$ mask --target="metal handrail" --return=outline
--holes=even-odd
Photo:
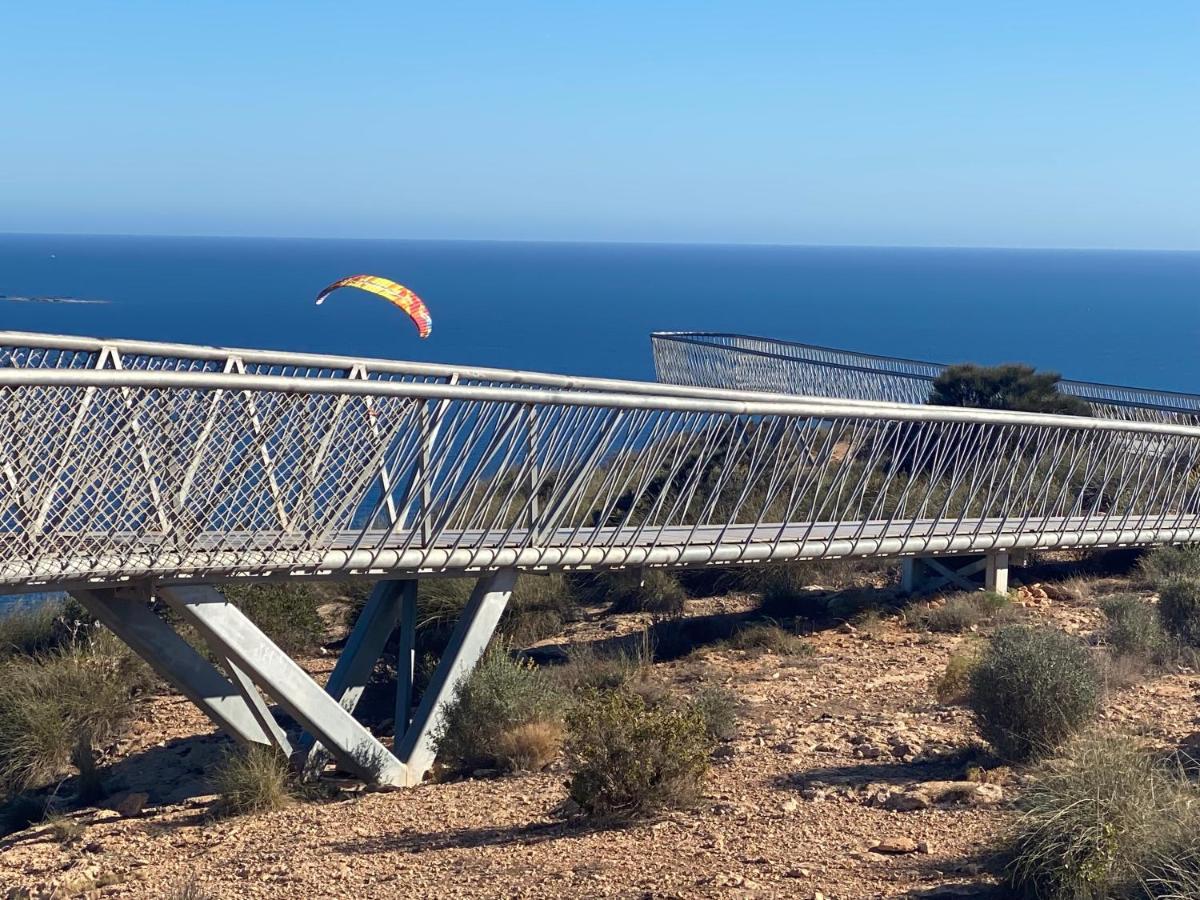
[[[167,345],[173,356],[148,354],[146,346],[40,335],[19,346],[9,334],[0,380],[0,584],[16,590],[148,580],[167,583],[246,577],[273,578],[478,572],[510,567],[539,571],[653,565],[707,565],[827,557],[983,552],[997,549],[1158,543],[1200,539],[1200,427],[1191,422],[1150,422],[729,391],[590,379],[530,383],[529,373],[445,368],[434,378],[409,377],[417,364],[388,363],[393,378],[373,378],[364,361],[351,361],[332,377],[327,366],[286,354],[235,354]],[[90,346],[77,357],[41,359],[49,345]],[[205,358],[203,368],[174,362]]]

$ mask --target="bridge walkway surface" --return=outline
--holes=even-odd
[[[1200,541],[1200,429],[1177,398],[1173,409],[1078,417],[945,408],[860,397],[801,396],[695,384],[642,383],[467,367],[0,332],[0,585],[10,592],[66,589],[238,741],[275,745],[315,773],[331,757],[340,768],[373,782],[418,783],[433,762],[434,736],[447,703],[492,636],[518,576],[566,570],[723,565],[868,556],[926,558],[985,553],[990,584],[1002,586],[1010,553],[1029,549]],[[370,578],[378,583],[324,689],[215,589],[223,581]],[[414,710],[411,667],[417,579],[470,576],[477,584],[434,675]],[[398,630],[402,647],[394,747],[385,747],[352,713],[385,642]],[[187,644],[149,604],[156,597],[205,639],[217,664]],[[290,736],[277,724],[269,703],[285,711],[305,732]]]

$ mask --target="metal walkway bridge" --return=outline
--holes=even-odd
[[[852,556],[928,557],[987,553],[992,583],[1000,584],[1013,549],[1200,541],[1200,429],[1191,419],[1085,418],[930,407],[872,400],[748,393],[734,378],[717,387],[629,382],[476,368],[0,332],[0,585],[9,591],[67,589],[227,731],[243,741],[276,745],[316,770],[332,755],[343,769],[380,783],[415,784],[433,763],[433,741],[444,705],[491,637],[519,573],[649,566],[704,566]],[[211,586],[224,580],[349,577],[381,579],[324,690]],[[403,658],[411,659],[417,578],[458,575],[479,581],[418,709],[411,709],[411,665],[401,665],[394,750],[386,749],[351,714],[386,640],[398,628]],[[186,644],[145,602],[154,594],[205,637],[221,668]],[[294,746],[267,709],[264,693],[306,729]]]

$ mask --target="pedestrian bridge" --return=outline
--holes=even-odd
[[[788,354],[655,336],[659,375],[679,384],[629,382],[492,369],[0,332],[0,585],[8,591],[68,589],[220,724],[243,741],[274,744],[317,767],[332,753],[342,768],[377,781],[415,784],[429,767],[439,713],[490,637],[518,574],[582,569],[726,565],[838,557],[989,554],[995,579],[1012,550],[1200,541],[1200,425],[1180,394],[1155,408],[1147,392],[1095,399],[1118,413],[1088,418],[920,406],[909,397],[840,388],[862,376],[885,383],[878,371],[811,391],[792,376]],[[211,587],[224,580],[356,577],[382,579],[324,691]],[[480,582],[420,707],[411,712],[411,672],[400,672],[395,753],[389,751],[349,715],[384,643],[395,628],[411,649],[416,578],[471,576]],[[189,647],[145,603],[152,595],[163,599],[207,639],[224,672]],[[294,745],[268,712],[260,690],[297,720],[309,736]]]

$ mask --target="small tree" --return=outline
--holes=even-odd
[[[1052,371],[1037,372],[1033,367],[1021,364],[1010,364],[988,367],[971,364],[960,364],[947,367],[934,381],[928,403],[935,405],[1084,416],[1091,416],[1091,407],[1082,399],[1062,393],[1057,389],[1062,376]]]

